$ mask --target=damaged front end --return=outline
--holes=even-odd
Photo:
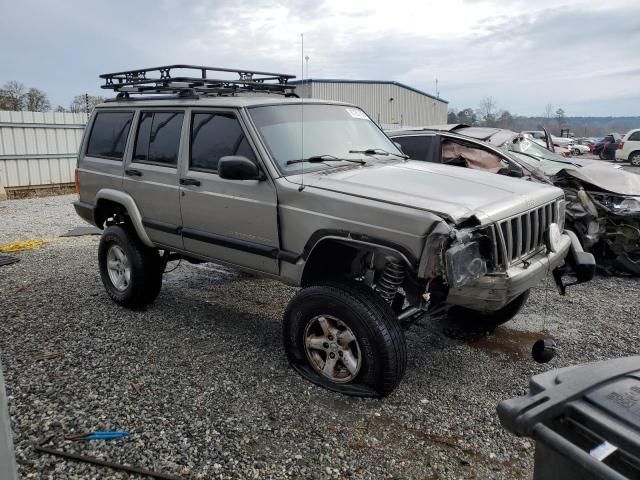
[[[565,177],[562,182],[571,184],[564,187],[567,200],[567,227],[576,233],[587,250],[592,252],[597,259],[599,270],[606,274],[613,275],[621,272],[635,276],[640,276],[640,196],[624,195],[603,191],[592,185],[586,185],[574,180],[568,182]]]

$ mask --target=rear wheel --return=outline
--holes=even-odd
[[[104,231],[100,241],[98,256],[101,279],[109,296],[118,304],[131,308],[138,308],[153,302],[161,290],[163,262],[157,251],[144,246],[132,230],[120,225],[111,225]]]
[[[303,289],[291,300],[285,311],[283,325],[284,346],[288,359],[296,371],[309,380],[328,389],[351,395],[381,397],[390,394],[397,386],[403,377],[406,366],[406,346],[403,332],[392,309],[370,289],[357,285],[345,283],[322,282]]]
[[[448,319],[456,324],[465,330],[481,330],[491,332],[501,325],[513,319],[519,312],[527,301],[530,291],[527,290],[499,310],[494,312],[486,313],[480,312],[463,307],[455,306],[451,306],[448,312]]]
[[[632,166],[640,167],[640,152],[634,152],[630,155],[629,159],[629,163],[630,162]]]

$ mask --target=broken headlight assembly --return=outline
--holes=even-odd
[[[626,214],[636,214],[640,213],[640,197],[628,196],[604,193],[589,192],[589,194],[593,199],[593,200],[606,209],[613,213]]]
[[[480,238],[473,240],[469,239],[468,241],[455,243],[445,252],[445,267],[447,280],[450,287],[455,288],[460,287],[485,275],[488,271],[486,258],[483,254],[484,249]]]

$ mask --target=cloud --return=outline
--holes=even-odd
[[[410,0],[389,3],[378,0],[361,1],[251,0],[128,2],[117,0],[106,3],[70,1],[61,4],[42,1],[18,2],[0,0],[0,11],[10,13],[0,17],[0,42],[10,47],[0,50],[0,84],[13,78],[48,91],[54,103],[68,103],[74,94],[97,91],[97,74],[107,71],[172,63],[188,63],[301,73],[300,33],[304,33],[305,54],[309,56],[309,72],[311,77],[398,80],[432,93],[438,77],[441,95],[454,107],[476,107],[480,98],[491,94],[501,107],[520,114],[540,114],[547,103],[565,107],[567,114],[640,115],[637,87],[640,74],[640,62],[635,54],[640,48],[640,4],[634,1],[613,0],[602,6],[578,0],[526,2],[522,1],[452,0],[445,3]]]

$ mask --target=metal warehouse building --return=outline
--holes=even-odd
[[[390,128],[404,126],[438,125],[447,123],[448,102],[435,96],[395,81],[357,80],[325,79],[304,79],[306,80],[290,82],[297,86],[296,93],[304,98],[314,98],[347,102],[359,106],[374,120],[384,128]]]

